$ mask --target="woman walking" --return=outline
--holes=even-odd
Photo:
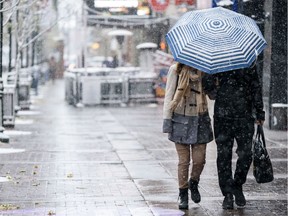
[[[179,159],[178,164],[178,174],[179,196],[180,200],[179,205],[179,209],[188,209],[188,188],[191,192],[191,198],[195,203],[199,203],[201,201],[201,197],[198,188],[200,177],[205,164],[206,152],[206,144],[213,140],[213,135],[207,104],[206,96],[202,88],[202,72],[181,63],[178,63],[171,66],[168,73],[164,103],[163,114],[163,132],[168,134],[168,139],[174,142]],[[192,170],[189,175],[189,168],[191,159],[192,157]]]

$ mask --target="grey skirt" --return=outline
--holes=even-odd
[[[168,134],[168,139],[176,143],[187,144],[205,144],[212,141],[213,139],[213,135],[211,123],[211,120],[209,116],[208,112],[207,112],[197,116],[185,116],[180,114],[174,113],[173,112],[172,121],[172,132]]]

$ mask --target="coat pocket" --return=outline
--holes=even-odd
[[[174,137],[185,137],[187,136],[188,128],[189,119],[187,117],[178,115],[173,115],[172,120],[172,133]]]

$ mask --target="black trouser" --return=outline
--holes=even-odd
[[[227,193],[231,193],[233,185],[243,185],[246,181],[247,176],[252,160],[252,142],[254,131],[254,119],[230,119],[214,117],[214,127],[215,139],[217,146],[217,164],[219,185],[223,195],[225,196]],[[236,152],[238,156],[236,167],[234,175],[234,180],[232,174],[232,152],[234,141],[235,138],[237,143],[237,148]]]

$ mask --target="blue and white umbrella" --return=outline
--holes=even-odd
[[[185,64],[210,74],[243,68],[250,67],[257,57],[263,50],[267,44],[263,36],[254,20],[248,17],[230,10],[220,7],[207,9],[188,12],[183,15],[166,35],[166,39],[175,61]]]

